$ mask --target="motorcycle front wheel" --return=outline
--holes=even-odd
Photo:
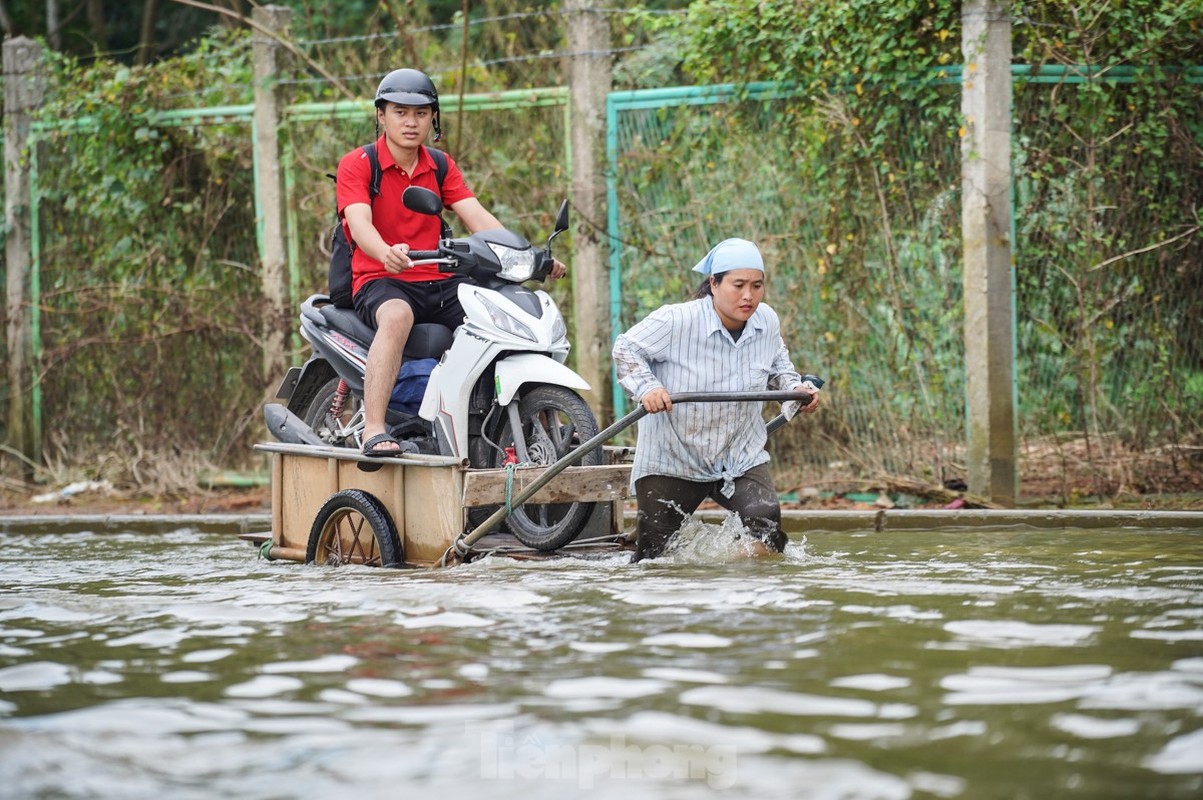
[[[556,385],[539,385],[524,393],[518,403],[523,436],[530,464],[551,465],[598,433],[597,421],[587,403],[572,390]],[[581,532],[593,510],[595,503],[576,502],[564,504],[524,504],[514,509],[507,521],[509,531],[524,545],[542,551],[555,550],[569,543]],[[496,448],[489,447],[474,460],[474,466],[497,468],[504,466],[505,454]],[[515,435],[507,418],[498,428],[494,442],[502,449],[515,446]],[[602,449],[598,447],[583,456],[577,463],[586,466],[602,464]],[[474,509],[471,517],[476,525],[493,513],[494,508]]]

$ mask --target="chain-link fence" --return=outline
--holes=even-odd
[[[40,346],[40,411],[48,461],[70,463],[113,455],[114,465],[137,472],[141,454],[156,456],[145,469],[170,468],[173,453],[186,460],[202,452],[206,460],[240,460],[250,415],[263,393],[259,378],[262,323],[249,119],[218,119],[200,112],[182,119],[136,130],[137,141],[117,141],[103,124],[45,128],[35,146],[34,200],[38,256],[35,262],[37,333]],[[104,463],[91,466],[103,475]]]
[[[876,111],[901,113],[900,136],[881,149],[866,146],[869,116],[862,96],[854,114],[836,93],[815,101],[781,96],[770,86],[704,87],[612,96],[612,203],[618,203],[615,324],[622,330],[660,303],[683,301],[696,285],[690,267],[717,241],[735,235],[759,242],[769,265],[768,302],[779,314],[796,365],[830,378],[825,411],[776,437],[772,448],[787,487],[934,486],[964,479],[964,358],[961,271],[960,185],[959,84],[945,75],[936,78],[940,104],[899,110],[895,96],[879,93]],[[1014,119],[1016,302],[1021,495],[1045,497],[1186,488],[1198,473],[1189,468],[1203,434],[1203,337],[1201,333],[1203,254],[1196,199],[1203,196],[1203,106],[1197,73],[1111,74],[1102,79],[1060,71],[1053,83],[1017,68]]]
[[[1035,74],[1022,70],[1016,91],[1014,170],[1015,175],[1019,405],[1022,440],[1021,471],[1046,492],[1066,497],[1078,491],[1100,495],[1190,488],[1203,438],[1203,250],[1199,203],[1203,195],[1203,76],[1199,70],[1118,68],[1105,71],[1048,70]]]

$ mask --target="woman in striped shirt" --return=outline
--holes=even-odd
[[[739,516],[746,531],[756,541],[755,552],[781,552],[787,539],[780,525],[780,507],[768,465],[767,434],[759,402],[685,403],[674,410],[669,395],[684,392],[749,392],[797,389],[811,401],[799,410],[810,413],[819,407],[819,390],[796,372],[783,340],[777,315],[764,301],[764,262],[756,245],[744,239],[728,239],[715,246],[693,269],[707,276],[694,301],[663,306],[618,337],[612,350],[620,384],[650,413],[640,420],[631,481],[638,501],[636,561],[660,555],[673,535],[707,496]]]

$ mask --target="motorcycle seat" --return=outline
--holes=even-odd
[[[439,323],[419,323],[414,326],[407,341],[404,353],[404,359],[438,358],[451,346],[453,339],[453,330]]]
[[[452,330],[443,325],[435,323],[420,323],[414,326],[407,341],[404,355],[405,359],[437,358],[450,347],[453,337]],[[353,310],[339,308],[332,305],[323,305],[318,309],[323,318],[330,327],[368,346],[375,336],[375,330],[364,323]]]
[[[354,310],[341,308],[331,305],[324,305],[319,307],[319,312],[329,327],[366,345],[373,340],[375,331],[361,320]]]

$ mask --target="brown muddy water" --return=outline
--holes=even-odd
[[[742,561],[721,526],[694,522],[667,558],[631,566],[623,556],[533,563],[493,559],[445,570],[323,568],[257,559],[255,547],[229,536],[183,529],[146,533],[1,534],[0,551],[0,798],[29,798],[439,798],[847,798],[1199,798],[1203,792],[1203,537],[1188,531],[939,531],[814,533],[794,539],[781,559]]]

